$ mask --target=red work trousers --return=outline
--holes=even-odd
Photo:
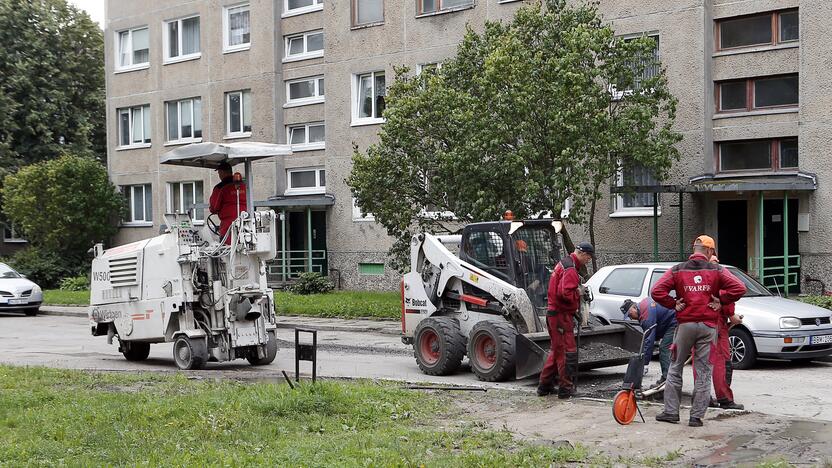
[[[732,370],[731,363],[729,336],[729,327],[726,322],[720,321],[717,325],[717,340],[711,344],[711,350],[709,360],[712,366],[712,375],[713,387],[718,401],[723,402],[730,402],[734,401],[733,393],[730,387]],[[696,373],[694,368],[694,379],[696,379]]]
[[[574,388],[572,380],[573,376],[567,373],[566,364],[566,353],[575,353],[577,350],[574,333],[573,325],[572,314],[559,312],[555,315],[547,316],[547,320],[548,330],[551,341],[550,352],[540,375],[540,387],[552,386],[555,370],[557,370],[559,388],[563,390],[570,390]]]

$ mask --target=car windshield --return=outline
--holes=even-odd
[[[728,267],[728,270],[745,284],[747,290],[744,297],[752,297],[771,296],[772,294],[768,289],[742,271],[734,267]]]
[[[7,265],[0,263],[0,278],[19,278],[22,276]]]

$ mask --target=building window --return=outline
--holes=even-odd
[[[384,263],[359,263],[359,274],[363,276],[384,276]]]
[[[226,93],[226,137],[243,136],[250,136],[251,132],[251,94],[250,90],[244,90]]]
[[[799,164],[798,153],[798,138],[783,138],[779,139],[751,140],[718,143],[718,156],[719,168],[720,172],[741,171],[755,171],[759,170],[774,171],[781,169],[797,169]]]
[[[325,169],[321,168],[306,168],[302,169],[293,169],[287,170],[287,186],[286,195],[315,194],[325,193],[326,187],[326,178]]]
[[[760,14],[720,20],[717,24],[718,42],[718,49],[729,49],[794,42],[799,40],[799,21],[798,9],[779,12],[771,12]]]
[[[324,53],[324,32],[319,30],[285,37],[285,50],[284,61],[288,61],[303,60],[311,58],[322,57]]]
[[[193,98],[176,101],[166,102],[167,134],[167,142],[191,142],[201,140],[202,134],[202,121],[201,117],[202,107],[200,98]]]
[[[200,20],[199,16],[193,16],[188,18],[173,20],[166,23],[165,30],[165,45],[164,49],[166,62],[173,62],[197,58],[201,57],[200,40]]]
[[[619,85],[609,84],[610,92],[614,100],[619,100],[631,95],[636,91],[641,91],[643,86],[644,81],[655,77],[661,72],[660,59],[660,39],[658,34],[641,34],[625,37],[621,40],[627,42],[646,37],[653,39],[654,43],[653,49],[649,57],[645,57],[638,63],[631,64],[631,68],[635,74],[640,75],[634,77],[634,81],[631,86],[627,85]]]
[[[310,12],[323,10],[323,0],[284,0],[284,16],[291,16]]]
[[[799,106],[799,82],[798,75],[789,75],[732,81],[717,83],[717,108],[719,112],[749,111],[768,108],[795,107]]]
[[[167,213],[188,213],[191,219],[197,224],[204,222],[204,208],[198,208],[193,205],[204,204],[203,185],[203,181],[191,181],[187,182],[173,182],[167,184]]]
[[[117,33],[117,70],[126,70],[138,68],[143,68],[149,64],[149,34],[147,26],[123,31]]]
[[[369,222],[375,221],[375,218],[373,214],[368,212],[364,212],[356,203],[355,197],[352,197],[352,215],[353,221],[358,222],[364,221]]]
[[[5,243],[23,243],[27,242],[17,231],[12,223],[3,223],[3,239]]]
[[[248,49],[250,45],[250,8],[249,4],[236,5],[238,6],[225,7],[224,12],[223,21],[224,51],[229,52]]]
[[[352,0],[352,26],[358,26],[382,23],[384,21],[383,0]]]
[[[125,224],[136,224],[145,225],[152,224],[152,188],[151,184],[145,184],[141,185],[124,186],[124,193],[126,197],[129,208],[128,217],[125,221]]]
[[[320,103],[324,102],[325,85],[323,76],[319,76],[300,79],[287,82],[287,106],[294,106]]]
[[[615,214],[622,216],[653,216],[653,193],[625,193],[616,194],[615,207]],[[625,168],[619,172],[618,181],[617,185],[620,187],[635,186],[651,186],[658,185],[659,182],[648,169],[641,165],[637,164],[630,167]],[[660,210],[660,204],[661,200],[659,194],[658,204]]]
[[[355,80],[353,119],[353,124],[380,123],[383,121],[382,117],[385,106],[386,87],[385,82],[385,73],[380,71],[371,73],[356,75]]]
[[[474,0],[418,0],[419,10],[419,14],[426,14],[433,13],[467,7],[474,5]]]
[[[151,143],[150,105],[147,105],[117,109],[118,123],[119,147],[123,148],[138,147],[148,147]]]
[[[325,145],[325,124],[321,122],[314,123],[291,125],[287,126],[287,141],[292,145],[292,149],[296,151],[312,150],[319,149],[324,149]]]

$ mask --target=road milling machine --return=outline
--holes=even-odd
[[[403,277],[401,286],[402,306],[402,342],[413,345],[416,361],[424,373],[431,375],[445,375],[455,372],[467,354],[471,369],[482,381],[496,381],[526,377],[540,373],[551,345],[546,322],[547,297],[549,278],[561,255],[558,237],[562,224],[550,219],[515,221],[508,216],[503,221],[474,223],[464,226],[461,235],[438,236],[426,233],[414,236],[411,243],[411,271]],[[622,324],[605,324],[590,316],[586,326],[578,326],[580,345],[580,368],[587,369],[625,364],[633,353],[638,351],[640,333]],[[452,253],[448,246],[459,249],[458,254]]]
[[[237,219],[221,239],[216,225],[210,216],[204,226],[196,226],[187,214],[165,215],[166,228],[164,233],[152,238],[104,250],[101,244],[95,245],[91,276],[91,304],[89,313],[92,335],[118,339],[119,350],[129,361],[146,360],[152,343],[173,342],[173,355],[176,365],[182,369],[200,369],[209,361],[228,361],[245,357],[251,365],[263,365],[273,362],[277,352],[276,323],[272,291],[266,283],[266,261],[273,259],[277,251],[276,215],[272,210],[254,211],[252,199],[252,160],[290,154],[288,146],[253,143],[215,144],[199,143],[180,148],[162,155],[160,163],[214,169],[221,163],[244,164],[248,197]],[[235,176],[235,185],[242,183]]]

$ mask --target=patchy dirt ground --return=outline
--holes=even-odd
[[[555,397],[542,398],[523,393],[492,390],[485,393],[455,392],[447,397],[455,403],[460,416],[487,422],[493,428],[510,430],[516,437],[543,444],[582,444],[590,448],[594,459],[598,464],[627,465],[697,466],[757,466],[761,464],[784,465],[832,466],[832,423],[819,421],[790,419],[749,412],[740,412],[709,409],[703,428],[690,428],[686,423],[688,408],[682,409],[682,424],[658,423],[654,418],[663,408],[657,403],[640,404],[646,422],[642,423],[638,417],[630,426],[621,426],[612,419],[611,402],[593,399],[559,400]]]

